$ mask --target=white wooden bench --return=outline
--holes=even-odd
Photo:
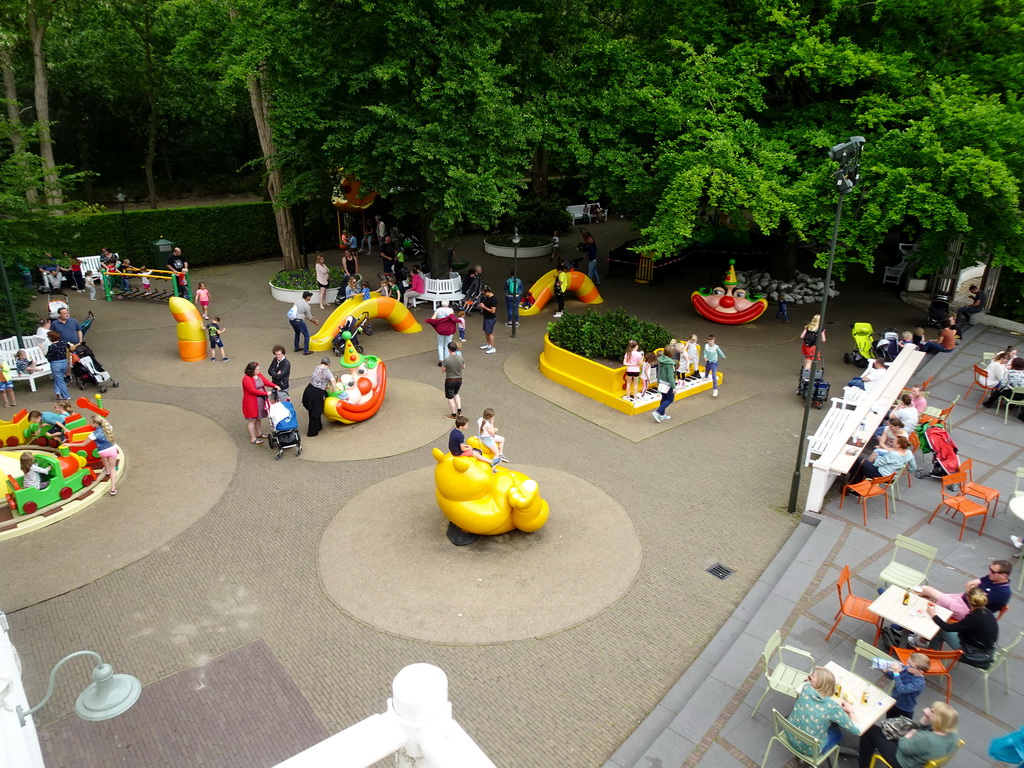
[[[821,435],[817,432],[810,440],[811,445],[821,450],[816,459],[809,462],[812,468],[811,480],[805,505],[805,511],[818,513],[823,505],[825,495],[836,478],[849,472],[863,448],[854,444],[854,437],[861,437],[866,441],[879,426],[889,407],[893,404],[926,355],[911,346],[904,348],[887,369],[872,392],[861,396],[852,408],[846,407],[846,394],[840,404],[834,401],[833,406],[819,428]]]
[[[587,204],[582,204],[578,205],[574,205],[566,206],[566,210],[573,218],[573,225],[579,220],[590,222],[590,218],[587,212],[589,207]]]
[[[101,255],[91,255],[93,256],[78,257],[81,267],[83,277],[87,272],[92,271],[97,274],[101,274]]]
[[[807,437],[808,445],[806,463],[810,466],[826,452],[828,448],[839,433],[847,431],[850,419],[856,417],[856,411],[837,404],[840,400],[835,400],[833,405],[813,435]]]
[[[24,341],[31,346],[23,347],[30,361],[35,362],[37,369],[34,373],[17,374],[15,360],[18,350],[17,346],[12,352],[5,349],[0,349],[0,358],[9,365],[11,372],[10,380],[13,382],[28,381],[31,391],[37,391],[35,380],[42,377],[50,377],[51,373],[49,364],[42,349],[37,346],[31,344],[31,341],[39,341],[37,336],[24,337]],[[9,339],[4,339],[0,341],[5,343]]]
[[[461,301],[465,296],[461,291],[461,276],[457,273],[452,272],[445,278],[432,278],[425,275],[425,289],[422,295],[414,299],[414,305],[420,301],[432,303],[435,311],[440,304],[445,301],[452,303]]]

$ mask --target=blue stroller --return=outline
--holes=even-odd
[[[297,456],[301,455],[301,436],[296,411],[287,394],[280,394],[275,390],[271,395],[274,402],[270,405],[269,414],[272,428],[268,438],[268,444],[272,450],[277,450],[275,459],[279,460],[283,455],[286,448],[295,447]]]

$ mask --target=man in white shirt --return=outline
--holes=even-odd
[[[892,411],[890,415],[900,419],[908,431],[912,431],[918,423],[920,415],[917,409],[913,406],[911,397],[909,393],[904,393],[900,396],[899,401]]]

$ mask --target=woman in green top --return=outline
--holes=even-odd
[[[822,743],[821,753],[825,753],[840,742],[842,735],[840,728],[854,735],[860,735],[860,729],[855,722],[851,711],[853,706],[845,701],[840,701],[834,698],[836,684],[834,674],[823,667],[816,667],[800,691],[792,712],[788,719],[791,724]],[[789,740],[790,745],[797,751],[810,757],[815,757],[801,741]]]
[[[676,362],[670,355],[672,350],[671,345],[658,355],[657,382],[658,390],[661,395],[661,401],[653,416],[656,422],[660,422],[672,418],[664,412],[675,399],[675,372]]]
[[[868,768],[873,754],[877,752],[894,768],[923,768],[929,761],[946,756],[957,748],[959,741],[956,733],[959,717],[955,709],[939,700],[929,708],[924,708],[919,728],[913,728],[897,741],[889,741],[878,726],[873,726],[861,738],[858,764],[860,768]]]

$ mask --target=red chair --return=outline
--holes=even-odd
[[[978,536],[983,535],[988,508],[968,499],[963,493],[963,487],[967,481],[965,472],[961,471],[942,477],[942,499],[927,522],[930,524],[940,509],[945,505],[951,512],[963,514],[963,520],[959,538],[961,542],[968,519],[975,516],[982,516],[982,521]],[[950,490],[950,486],[958,486],[956,491]]]
[[[906,649],[893,647],[892,651],[904,665],[908,665],[910,655],[914,653],[921,653],[928,657],[930,661],[929,669],[924,672],[924,676],[935,676],[947,678],[946,689],[946,703],[950,702],[952,682],[951,672],[962,654],[962,650],[940,651],[912,648]]]
[[[994,517],[997,508],[1000,495],[998,490],[974,483],[973,478],[973,459],[967,458],[961,460],[960,470],[967,474],[967,481],[961,488],[961,493],[967,496],[984,499],[986,506],[992,505],[990,510]]]
[[[860,495],[860,501],[863,511],[864,525],[867,526],[867,518],[866,503],[869,498],[883,496],[885,500],[885,518],[889,518],[889,502],[887,492],[891,483],[896,479],[896,473],[887,476],[875,478],[869,478],[854,484],[849,484],[844,486],[841,493],[840,509],[842,509],[847,491],[852,491]]]
[[[837,583],[837,588],[840,604],[840,608],[835,618],[835,623],[826,637],[826,641],[831,637],[843,616],[857,619],[874,624],[876,629],[873,644],[877,643],[878,638],[881,631],[881,619],[867,608],[873,601],[852,595],[850,584],[850,571],[849,566],[845,566]]]
[[[974,380],[965,395],[965,400],[968,398],[971,392],[977,385],[981,390],[981,395],[975,409],[979,408],[986,395],[992,392],[998,386],[991,386],[987,385],[988,375],[986,369],[974,363],[973,370]]]

